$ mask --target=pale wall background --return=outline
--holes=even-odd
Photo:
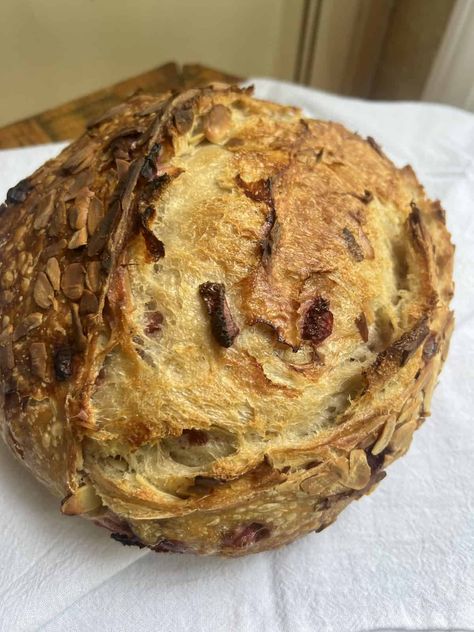
[[[22,118],[150,69],[168,61],[183,63],[199,63],[242,76],[263,75],[292,79],[304,0],[0,0],[0,87],[0,125]]]
[[[0,0],[0,126],[34,114],[172,61],[179,64],[198,63],[241,76],[266,76],[299,81],[327,91],[366,98],[418,100],[422,98],[449,103],[474,111],[474,0]]]

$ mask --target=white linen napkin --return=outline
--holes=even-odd
[[[474,115],[451,107],[418,103],[381,103],[339,97],[267,79],[255,79],[256,96],[303,107],[307,115],[341,122],[351,129],[375,137],[398,166],[410,162],[432,198],[441,198],[456,246],[456,327],[449,356],[432,403],[433,415],[416,434],[410,453],[388,469],[388,475],[373,495],[349,506],[331,528],[278,550],[234,560],[160,554],[125,548],[110,540],[106,532],[81,519],[60,516],[57,503],[0,445],[0,631],[41,630],[52,632],[99,630],[121,632],[142,630],[158,632],[207,631],[243,632],[322,632],[420,630],[474,630]],[[0,152],[0,198],[4,199],[6,190],[59,150],[60,144]]]

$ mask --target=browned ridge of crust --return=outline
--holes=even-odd
[[[219,84],[181,93],[134,97],[90,124],[84,135],[10,191],[0,210],[0,423],[5,442],[34,475],[60,497],[63,514],[80,514],[111,530],[115,540],[162,551],[239,555],[276,547],[310,531],[326,528],[349,502],[373,490],[391,462],[407,451],[414,431],[429,413],[432,391],[446,354],[454,320],[448,306],[453,293],[452,274],[453,249],[441,205],[427,199],[411,168],[396,169],[372,138],[365,140],[335,123],[303,119],[299,110],[253,99],[251,90]]]

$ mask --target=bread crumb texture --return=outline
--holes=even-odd
[[[33,174],[10,189],[0,212],[0,423],[5,442],[34,475],[62,499],[62,513],[83,516],[109,529],[117,541],[164,551],[238,555],[276,547],[310,531],[324,529],[350,501],[372,491],[385,474],[385,467],[408,450],[413,434],[430,411],[431,395],[446,352],[453,323],[451,311],[453,250],[441,205],[427,199],[411,168],[396,169],[372,138],[364,139],[336,123],[304,119],[297,109],[253,99],[251,90],[216,84],[182,93],[134,97],[90,124],[85,134]]]

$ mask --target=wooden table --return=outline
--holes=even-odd
[[[123,100],[138,90],[153,94],[172,89],[180,89],[207,84],[212,81],[220,81],[232,83],[242,80],[241,78],[196,64],[185,65],[180,69],[176,63],[168,63],[155,69],[72,101],[15,123],[0,128],[0,149],[39,144],[76,138],[85,128],[87,122]]]

